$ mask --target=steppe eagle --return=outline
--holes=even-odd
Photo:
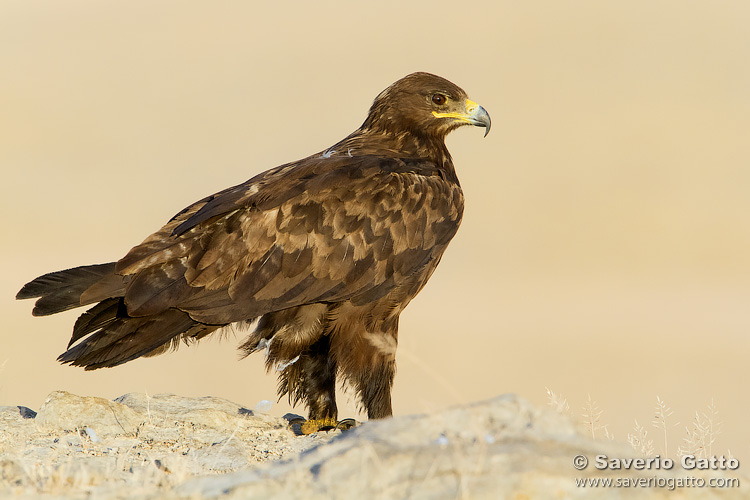
[[[16,299],[38,298],[32,313],[38,317],[92,304],[76,321],[68,348],[57,360],[90,370],[118,365],[139,357],[159,354],[182,343],[196,341],[232,324],[258,322],[240,348],[245,355],[265,349],[267,369],[280,369],[278,393],[308,407],[310,420],[337,419],[335,392],[337,377],[351,385],[370,419],[392,416],[391,395],[399,315],[430,278],[461,221],[465,200],[444,140],[447,133],[465,124],[490,128],[490,115],[455,84],[429,73],[413,73],[397,81],[376,97],[363,124],[350,135],[323,151],[264,172],[243,183],[207,197],[187,207],[117,262],[84,266],[43,275],[23,286]]]

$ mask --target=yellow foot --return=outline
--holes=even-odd
[[[301,430],[302,434],[307,435],[323,430],[327,431],[331,430],[335,428],[337,424],[337,420],[330,418],[326,418],[322,419],[314,419],[305,421],[301,426]]]
[[[314,419],[303,421],[300,418],[290,422],[290,425],[300,424],[300,431],[303,435],[307,435],[321,431],[329,431],[339,429],[343,431],[349,430],[357,425],[357,423],[353,418],[344,419],[340,421],[330,418],[325,418],[323,419]]]

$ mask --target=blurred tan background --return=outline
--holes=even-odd
[[[623,442],[635,419],[646,426],[663,456],[659,432],[650,426],[657,395],[673,408],[669,452],[672,456],[695,415],[713,400],[723,423],[714,451],[747,458],[750,448],[748,356],[750,321],[750,3],[743,1],[684,2],[680,0],[475,2],[315,2],[254,6],[251,2],[133,1],[123,2],[6,0],[0,4],[0,76],[1,260],[0,405],[25,405],[37,410],[47,393],[58,389],[110,398],[135,391],[221,396],[252,407],[261,399],[275,400],[275,376],[263,373],[261,355],[237,362],[236,341],[213,342],[94,373],[59,365],[54,358],[65,349],[78,310],[47,318],[31,318],[32,302],[12,300],[24,282],[49,271],[118,259],[187,204],[267,169],[326,148],[360,125],[374,96],[389,84],[412,71],[431,71],[456,82],[491,113],[494,128],[485,140],[480,129],[461,129],[447,139],[468,200],[464,223],[432,281],[402,316],[394,406],[397,414],[440,410],[450,405],[515,391],[540,406],[547,404],[545,386],[567,397],[573,414],[580,415],[589,394],[604,412],[600,421]],[[343,416],[355,415],[346,394],[340,403]],[[289,411],[284,401],[271,409],[275,415]]]

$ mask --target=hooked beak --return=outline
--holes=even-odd
[[[471,100],[467,99],[465,103],[465,113],[458,113],[454,112],[446,113],[440,113],[433,111],[433,115],[438,118],[453,118],[458,121],[476,126],[481,126],[486,128],[484,136],[486,137],[490,130],[491,126],[491,120],[489,115],[485,109],[477,103]]]
[[[485,127],[485,131],[484,138],[489,133],[491,126],[491,120],[489,115],[483,107],[472,101],[467,100],[466,104],[469,121],[472,125]]]

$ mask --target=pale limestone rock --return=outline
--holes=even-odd
[[[580,472],[573,467],[573,457],[583,453],[592,463],[597,453],[620,458],[634,457],[631,447],[578,434],[570,418],[548,409],[536,409],[520,397],[509,395],[428,415],[404,416],[365,424],[349,432],[318,433],[307,436],[294,435],[284,418],[266,416],[217,397],[193,398],[170,395],[128,394],[112,401],[57,392],[49,395],[35,419],[33,411],[20,407],[0,407],[0,498],[67,499],[114,498],[170,499],[247,498],[312,500],[385,498],[394,499],[558,499],[750,499],[747,481],[738,489],[685,488],[671,491],[666,488],[578,488],[575,478],[646,479],[656,476],[669,480],[689,475],[710,478],[711,474],[686,472],[677,465],[672,471],[600,471],[591,466]],[[741,470],[713,473],[717,477],[740,478]]]
[[[50,394],[43,403],[35,419],[37,427],[42,430],[82,431],[89,426],[100,437],[112,435],[133,435],[143,421],[137,413],[127,406],[102,398],[77,396],[64,391],[57,391]]]
[[[648,478],[656,475],[674,478],[685,475],[683,471],[598,471],[592,467],[580,472],[573,467],[573,458],[580,453],[588,456],[592,462],[598,453],[621,458],[634,457],[631,447],[609,441],[594,441],[577,433],[569,418],[551,411],[534,409],[527,401],[515,396],[502,396],[489,401],[454,408],[432,415],[410,416],[369,423],[293,459],[221,476],[195,478],[179,486],[176,491],[178,498],[204,498],[325,499],[378,498],[401,499],[498,499],[502,498],[525,499],[570,498],[622,499],[627,498],[651,499],[682,498],[708,499],[747,498],[749,488],[735,490],[689,489],[670,491],[665,488],[578,488],[574,478]]]
[[[194,424],[210,428],[225,429],[234,425],[264,429],[277,429],[282,427],[286,424],[278,418],[259,413],[227,400],[210,396],[197,398],[184,397],[171,394],[158,394],[153,396],[137,393],[129,393],[114,400],[128,407],[141,414],[147,421],[151,422],[155,419],[181,421],[188,421]]]

